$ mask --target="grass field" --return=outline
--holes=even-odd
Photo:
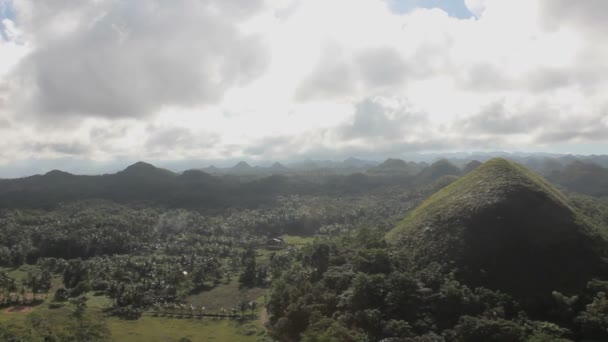
[[[111,333],[113,341],[154,342],[178,341],[183,338],[187,338],[192,341],[232,341],[236,342],[247,341],[269,341],[263,322],[267,319],[264,309],[265,295],[269,290],[265,288],[239,289],[238,277],[235,273],[229,284],[222,284],[213,289],[188,297],[187,302],[199,306],[205,306],[208,313],[219,313],[222,308],[228,309],[238,306],[241,301],[258,301],[256,316],[242,321],[226,319],[202,318],[155,317],[150,314],[146,314],[137,320],[124,320],[113,317],[107,317],[106,322]],[[48,299],[38,306],[33,308],[33,312],[51,315],[57,319],[71,310],[69,303],[65,308],[57,310],[50,310],[47,305],[52,302],[52,293],[59,287],[61,280],[56,276],[53,280],[53,286]],[[111,305],[110,299],[105,296],[95,296],[93,292],[88,292],[87,310],[96,312],[100,312]],[[7,313],[3,311],[0,314],[0,324],[11,324],[25,327],[27,318],[30,313]],[[17,269],[2,269],[19,281],[24,278],[27,273],[27,266],[23,266]],[[266,264],[271,251],[267,250],[258,250],[258,264]],[[313,240],[311,238],[290,237],[290,244],[300,245]]]
[[[242,323],[232,320],[192,319],[160,318],[156,317],[143,317],[135,321],[127,321],[114,318],[108,319],[108,323],[112,336],[115,341],[143,342],[154,342],[177,341],[181,338],[186,337],[193,341],[228,341],[241,342],[258,341],[264,333],[263,329],[256,328],[252,323]]]
[[[243,290],[238,289],[238,276],[235,276],[229,284],[221,285],[211,290],[190,297],[189,301],[196,305],[205,305],[210,312],[218,312],[222,307],[229,308],[237,305],[241,300],[258,301],[257,318],[241,321],[237,320],[206,318],[182,318],[154,317],[148,314],[137,320],[123,320],[109,316],[106,320],[113,341],[139,342],[137,341],[155,342],[178,341],[182,338],[187,338],[194,342],[201,341],[229,341],[242,342],[268,341],[262,320],[266,316],[260,314],[263,310],[264,295],[268,289],[258,288]],[[0,313],[0,324],[9,324],[24,326],[29,313],[7,313],[4,309]],[[101,311],[110,305],[110,300],[104,296],[96,296],[91,292],[87,294],[87,310]],[[49,310],[48,305],[52,300],[51,295],[45,302],[34,308],[33,312],[44,313],[58,318],[68,312],[67,308],[58,310]],[[22,268],[17,270],[8,270],[14,275],[26,274]]]
[[[124,342],[155,342],[178,341],[184,337],[194,341],[229,341],[242,342],[268,341],[262,322],[256,319],[250,321],[246,320],[242,321],[223,319],[212,319],[208,318],[198,319],[174,318],[154,317],[146,315],[137,320],[123,320],[109,316],[106,321],[112,337],[112,341]],[[0,324],[10,324],[24,326],[29,313],[10,313],[0,312]],[[35,308],[33,312],[45,313],[57,319],[69,310],[48,310],[46,303]],[[104,297],[92,297],[88,310],[98,310],[105,300]]]
[[[26,317],[27,317],[28,313],[6,313],[4,308],[1,312],[0,310],[0,324],[3,323],[11,321],[17,324],[22,323],[24,322]]]
[[[283,238],[285,242],[289,245],[305,245],[314,241],[314,237],[309,237],[290,235],[284,235]]]
[[[237,307],[243,300],[250,301],[258,300],[258,298],[263,297],[267,290],[263,288],[239,289],[238,276],[235,276],[230,283],[219,286],[209,291],[202,292],[187,298],[187,302],[188,302],[196,306],[205,306],[206,310],[210,312],[219,312],[222,308],[229,309],[233,307]],[[263,306],[264,302],[259,302],[259,306]]]

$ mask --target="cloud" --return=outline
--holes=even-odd
[[[72,2],[56,0],[29,9],[25,27],[33,27],[32,39],[38,42],[37,48],[21,63],[16,76],[23,83],[21,87],[30,90],[23,99],[24,110],[40,116],[47,116],[60,119],[70,115],[114,118],[153,116],[161,107],[169,105],[189,107],[218,103],[228,88],[249,83],[263,73],[269,58],[265,45],[259,37],[241,32],[233,20],[245,18],[256,10],[260,2],[230,1],[217,3],[216,9],[203,2],[192,0],[182,0],[170,2],[151,0],[137,2],[123,1],[84,1],[67,10]],[[63,18],[67,22],[62,29],[55,28]],[[61,31],[49,39],[47,31]],[[67,13],[65,19],[60,13]]]
[[[592,92],[597,90],[597,87],[606,81],[603,75],[608,74],[608,68],[602,65],[586,65],[583,61],[580,66],[565,68],[539,68],[529,73],[525,84],[532,92],[556,90],[561,88],[575,86],[586,92]]]
[[[263,138],[246,147],[243,152],[247,155],[255,157],[273,155],[285,155],[294,151],[295,144],[297,139],[293,137],[287,136],[276,136],[270,137]]]
[[[302,82],[296,90],[295,98],[299,101],[304,101],[320,99],[333,99],[353,94],[356,87],[355,71],[350,63],[348,56],[345,55],[340,47],[336,45],[328,45],[324,50],[320,59],[311,74],[305,79]]]
[[[603,126],[589,127],[579,129],[579,130],[567,128],[560,130],[554,130],[543,133],[537,139],[537,141],[545,144],[550,143],[560,143],[576,141],[591,142],[597,141],[599,142],[603,142],[607,141],[606,137],[608,136],[608,127],[604,125]]]
[[[8,120],[1,118],[0,119],[0,130],[2,130],[11,128],[12,124]]]
[[[198,158],[205,156],[205,152],[214,147],[221,140],[217,134],[205,132],[194,132],[187,128],[181,127],[156,126],[152,125],[146,128],[147,137],[143,145],[143,149],[142,153],[149,158],[157,158],[166,156],[168,152],[173,154],[173,159],[193,158]]]
[[[135,2],[124,0],[21,0],[11,2],[14,14],[3,21],[4,34],[0,40],[0,141],[3,147],[0,163],[9,164],[22,157],[46,159],[70,155],[86,160],[131,160],[149,157],[158,160],[266,158],[366,156],[461,149],[498,148],[505,150],[559,148],[565,143],[595,145],[606,140],[608,79],[608,48],[604,42],[608,29],[602,14],[606,12],[606,2],[591,0],[574,5],[564,0],[472,0],[449,2],[413,0],[178,0],[174,1],[146,0]],[[453,14],[464,3],[474,16]]]
[[[544,22],[550,29],[556,30],[565,25],[574,24],[589,33],[604,34],[608,31],[608,25],[605,19],[605,15],[608,11],[608,2],[600,0],[591,0],[574,3],[567,0],[544,0],[540,1]]]
[[[469,11],[474,14],[478,17],[482,16],[486,8],[488,0],[464,0],[465,4]]]
[[[529,107],[514,105],[503,100],[486,105],[480,112],[457,121],[451,131],[457,131],[473,137],[502,138],[506,145],[515,141],[513,136],[518,136],[528,145],[538,144],[542,145],[572,142],[603,142],[608,141],[608,113],[605,109],[589,113],[582,109],[574,109],[564,106],[552,105],[545,103],[535,103]]]
[[[362,51],[357,57],[357,61],[361,72],[362,78],[366,85],[371,88],[399,85],[403,83],[408,73],[408,68],[400,54],[396,49],[388,47],[383,47]]]
[[[478,113],[460,120],[456,124],[456,130],[472,134],[497,135],[503,135],[524,134],[532,132],[540,127],[540,125],[548,121],[550,122],[550,118],[543,109],[539,112],[523,110],[520,108],[511,109],[502,101],[498,101],[487,105]]]
[[[368,93],[380,92],[388,88],[401,86],[411,72],[398,50],[391,47],[382,47],[366,48],[359,51],[352,51],[348,53],[336,45],[330,45],[325,48],[319,61],[312,72],[302,82],[297,89],[295,97],[298,101],[304,101],[347,98],[355,96],[359,93]]]
[[[61,155],[76,156],[83,155],[89,152],[90,150],[88,145],[80,142],[71,142],[67,143],[61,142],[57,143],[43,142],[38,142],[36,143],[27,144],[27,149],[35,151],[41,153],[49,153],[53,155]]]
[[[352,156],[369,157],[381,155],[388,156],[392,153],[398,155],[416,150],[430,150],[438,148],[445,148],[447,143],[445,136],[440,135],[423,113],[415,112],[403,97],[390,97],[377,96],[363,99],[355,105],[353,114],[344,121],[323,129],[317,129],[309,130],[297,135],[280,135],[264,137],[251,142],[244,151],[245,155],[271,159],[276,158],[286,159],[299,157],[304,158],[346,158]]]
[[[475,64],[466,70],[463,76],[462,76],[457,80],[466,88],[476,91],[494,91],[508,89],[512,89],[516,84],[515,80],[508,79],[506,75],[499,69],[499,67],[486,62]]]
[[[539,143],[546,144],[576,142],[608,142],[608,108],[603,108],[596,112],[590,114],[568,115],[555,116],[553,121],[549,122],[534,139]]]
[[[356,108],[352,121],[339,127],[340,136],[346,139],[371,138],[380,139],[392,139],[400,137],[405,134],[414,131],[424,129],[427,123],[426,119],[423,115],[416,113],[410,111],[403,99],[369,98],[357,104]]]
[[[112,124],[113,125],[99,126],[95,126],[90,129],[89,134],[91,141],[99,142],[103,142],[123,137],[127,134],[128,127],[124,125]]]

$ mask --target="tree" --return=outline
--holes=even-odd
[[[75,287],[81,282],[87,280],[87,271],[85,267],[84,262],[80,259],[71,259],[68,263],[63,273],[63,282],[66,288],[70,289]]]
[[[35,297],[37,293],[43,292],[47,294],[51,287],[51,280],[52,278],[50,272],[46,270],[42,270],[39,268],[28,269],[25,280],[22,282],[31,289],[34,296]]]
[[[244,300],[239,303],[239,308],[241,312],[241,317],[243,317],[244,313],[247,309],[249,306],[249,302],[246,300]]]
[[[239,282],[242,287],[254,287],[257,283],[257,279],[256,264],[255,257],[249,257],[244,259],[244,269],[239,278]]]
[[[496,320],[464,316],[461,320],[448,335],[447,341],[478,342],[492,341],[501,342],[524,342],[526,338],[526,334],[523,327],[516,323],[500,319]]]
[[[581,328],[583,336],[588,339],[603,340],[608,340],[608,298],[605,292],[599,292],[590,304],[586,306],[585,311],[581,312],[576,318],[575,321]]]
[[[78,319],[82,319],[83,316],[85,312],[87,305],[86,303],[88,299],[86,296],[82,295],[77,297],[70,300],[70,302],[74,307],[73,316],[77,318]]]
[[[314,271],[313,279],[318,281],[327,270],[329,265],[329,261],[330,249],[328,245],[324,243],[314,244],[313,250],[310,256],[310,264]]]

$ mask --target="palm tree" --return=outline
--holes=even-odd
[[[246,301],[242,301],[239,306],[241,313],[241,317],[243,317],[245,312],[249,305],[250,304]]]

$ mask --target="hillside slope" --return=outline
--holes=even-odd
[[[464,166],[462,173],[465,174],[467,174],[473,171],[482,165],[484,164],[477,160],[472,160]]]
[[[548,178],[552,181],[563,186],[571,191],[598,197],[603,196],[608,196],[608,169],[592,163],[587,163],[579,161],[574,161],[568,165],[561,171],[552,173]]]
[[[606,238],[579,213],[570,206],[566,197],[541,177],[519,165],[502,159],[493,159],[430,197],[386,235],[386,239],[397,247],[417,265],[423,266],[433,262],[449,264],[458,268],[460,278],[474,285],[481,285],[511,293],[523,298],[537,298],[550,295],[551,291],[556,290],[568,292],[582,288],[591,277],[606,272],[606,261],[602,259],[607,245]]]
[[[416,177],[419,184],[423,184],[430,183],[439,179],[445,176],[457,176],[461,175],[461,170],[446,159],[442,159],[434,163],[428,167],[422,170]]]

